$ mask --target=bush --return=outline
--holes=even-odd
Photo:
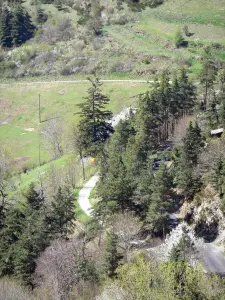
[[[42,29],[40,36],[40,39],[42,43],[46,43],[50,45],[54,45],[56,42],[61,41],[67,41],[71,39],[74,35],[74,28],[70,19],[66,18],[61,20],[60,20],[57,25],[49,24],[50,23],[46,24],[45,25]]]
[[[184,43],[184,39],[181,31],[179,28],[175,34],[174,38],[174,42],[177,48],[179,48]]]
[[[188,25],[185,24],[183,28],[183,30],[184,34],[188,37],[192,35],[191,34],[189,31]]]

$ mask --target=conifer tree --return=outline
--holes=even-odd
[[[196,94],[196,87],[189,81],[186,70],[183,68],[182,68],[179,73],[178,78],[179,86],[180,98],[180,102],[181,100],[179,107],[180,107],[182,111],[182,115],[185,115],[189,113],[192,113],[196,102],[197,97]]]
[[[175,46],[178,48],[184,43],[184,38],[180,29],[178,29],[175,34],[174,39]]]
[[[36,265],[35,261],[40,253],[48,246],[50,239],[49,235],[46,229],[45,216],[43,210],[39,211],[35,210],[31,207],[26,207],[25,216],[25,222],[22,234],[20,236],[18,241],[14,245],[13,250],[13,254],[14,258],[13,261],[14,267],[14,271],[15,275],[21,279],[27,284],[32,285],[32,274],[35,270]]]
[[[119,256],[118,252],[117,251],[117,236],[112,232],[107,232],[106,243],[105,263],[104,268],[107,275],[107,276],[112,277],[114,277],[116,274],[116,270],[118,266]]]
[[[156,173],[152,183],[152,193],[150,199],[149,210],[147,216],[147,220],[150,224],[150,229],[157,233],[162,233],[164,238],[166,233],[167,228],[168,214],[168,210],[170,207],[171,201],[171,197],[172,193],[171,192],[172,182],[165,164],[162,162],[159,169]]]
[[[215,92],[214,90],[212,96],[209,101],[207,113],[207,117],[209,124],[211,128],[215,128],[219,122],[219,118],[216,106],[217,106],[217,97]]]
[[[34,183],[31,183],[31,184],[28,190],[25,195],[28,205],[29,205],[35,210],[39,210],[42,206],[44,202],[44,200],[41,196],[35,189]]]
[[[18,46],[19,46],[24,43],[28,40],[33,37],[35,26],[32,24],[30,16],[26,10],[20,5],[18,5],[14,8],[13,12],[12,23],[12,33],[13,45]]]
[[[206,59],[203,63],[202,70],[200,74],[200,78],[201,84],[202,84],[205,91],[204,92],[204,100],[203,98],[204,106],[204,111],[206,111],[208,102],[210,95],[210,91],[212,88],[213,87],[216,76],[216,68],[214,62],[210,59]]]
[[[1,13],[0,16],[0,44],[2,47],[6,47],[8,48],[12,47],[12,14],[6,6]]]
[[[162,123],[161,113],[160,106],[159,108],[160,103],[158,97],[158,93],[152,91],[147,93],[140,97],[139,104],[139,108],[136,115],[135,122],[135,127],[134,127],[136,131],[135,142],[139,150],[139,154],[138,155],[140,159],[145,160],[148,152],[155,149],[159,144],[162,138],[161,136],[162,134],[159,128]]]
[[[196,166],[198,161],[198,157],[200,152],[200,148],[201,148],[203,144],[202,143],[201,131],[197,123],[195,122],[194,124],[190,121],[188,126],[186,135],[184,139],[183,138],[184,144],[184,150],[185,160],[188,166],[193,167],[191,166]]]
[[[80,135],[82,136],[81,141],[83,141],[83,149],[89,152],[96,152],[99,145],[105,141],[114,131],[111,123],[109,122],[112,117],[112,112],[104,108],[109,103],[110,99],[106,95],[102,94],[102,93],[100,88],[102,84],[98,78],[94,81],[89,79],[92,85],[92,87],[88,89],[88,97],[85,98],[86,101],[83,103],[78,105],[81,109],[80,115],[81,119],[78,128],[79,126]]]
[[[14,251],[15,244],[17,243],[21,236],[24,228],[25,228],[25,216],[21,209],[17,207],[13,206],[10,206],[7,212],[4,222],[4,226],[0,231],[0,275],[9,275],[14,273],[14,260],[15,256]]]
[[[55,234],[60,234],[60,236],[67,238],[70,233],[72,233],[74,227],[75,215],[74,208],[75,210],[74,201],[74,196],[68,188],[66,188],[62,189],[60,186],[52,204],[52,211],[47,221],[48,222],[50,223],[51,228],[51,232]]]

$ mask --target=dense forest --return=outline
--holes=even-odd
[[[57,300],[77,299],[84,300],[159,300],[163,299],[192,300],[215,300],[225,299],[225,259],[223,254],[225,221],[225,141],[224,137],[225,115],[225,66],[222,40],[212,43],[190,40],[193,34],[190,30],[194,17],[189,10],[195,5],[192,0],[185,2],[154,0],[80,1],[76,0],[6,1],[0,2],[0,66],[2,79],[0,97],[1,114],[11,106],[5,103],[14,96],[3,91],[8,84],[25,98],[19,112],[13,108],[11,116],[0,119],[0,300],[26,300],[30,299]],[[48,96],[54,98],[55,103],[38,93],[38,105],[34,115],[28,113],[30,93],[37,83],[28,81],[35,76],[48,75],[46,80],[57,79],[59,74],[65,76],[77,74],[87,76],[72,78],[75,92],[79,83],[85,93],[78,92],[78,102],[73,100],[70,107],[68,87]],[[127,23],[131,32],[138,23],[147,24],[146,15],[154,20],[161,29],[158,17],[169,26],[171,21],[162,9],[175,3],[179,15],[174,16],[173,23],[182,22],[182,28],[173,27],[173,38],[159,30],[147,29],[159,35],[157,41],[153,39],[146,45],[155,44],[146,55],[145,33],[139,28],[138,50],[135,35],[125,50],[119,47],[118,31],[125,40]],[[29,157],[20,161],[16,153],[25,145],[21,142],[28,133],[36,137],[35,148],[28,148],[30,152],[35,152],[36,162],[28,164]],[[100,76],[116,74],[117,94],[128,81],[133,101],[127,102],[126,93],[114,96],[112,85],[106,92],[105,86],[113,82],[103,82]],[[26,132],[17,131],[16,144],[10,147],[11,136],[25,113],[26,119]],[[222,21],[212,19],[211,27],[221,26],[218,36],[222,33]],[[145,85],[142,92],[135,92],[138,79]],[[115,65],[123,65],[123,69],[108,68],[112,59]],[[186,60],[185,55],[198,49],[197,55]],[[136,76],[134,80],[122,80],[124,74]],[[155,53],[154,46],[159,52],[164,47],[169,55]],[[29,126],[30,119],[34,119],[38,129]],[[82,209],[82,201],[88,203],[89,209]],[[168,39],[167,46],[161,44],[163,37]],[[120,104],[116,114],[114,106],[117,100]],[[46,91],[50,90],[52,82],[47,81]],[[129,61],[134,68],[129,69],[124,65]],[[200,23],[201,29],[205,28],[203,16]],[[46,113],[48,101],[51,113]],[[185,14],[191,19],[187,25]],[[141,81],[147,73],[151,77]],[[151,68],[151,74],[142,66]],[[22,77],[25,82],[17,81]]]

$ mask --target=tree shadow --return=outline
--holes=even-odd
[[[197,224],[195,228],[195,231],[198,236],[203,238],[205,242],[213,242],[216,238],[217,237],[219,232],[218,227],[218,222],[214,221],[213,223],[209,224],[204,223],[202,222]]]

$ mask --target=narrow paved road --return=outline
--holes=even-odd
[[[98,180],[98,176],[96,175],[94,175],[84,186],[80,191],[79,193],[78,202],[82,210],[89,216],[91,215],[91,212],[92,208],[89,199],[90,193],[91,191],[94,187]],[[120,120],[124,120],[129,112],[130,108],[126,108],[118,114],[113,117],[111,121],[113,127],[117,125],[118,124]]]
[[[91,215],[91,211],[92,209],[89,199],[90,193],[92,189],[93,189],[98,180],[98,176],[96,175],[95,175],[86,183],[80,191],[79,195],[78,202],[82,210],[89,216]]]
[[[220,248],[210,243],[206,243],[205,246],[204,254],[202,258],[206,271],[216,273],[221,275],[225,275],[225,257]]]

